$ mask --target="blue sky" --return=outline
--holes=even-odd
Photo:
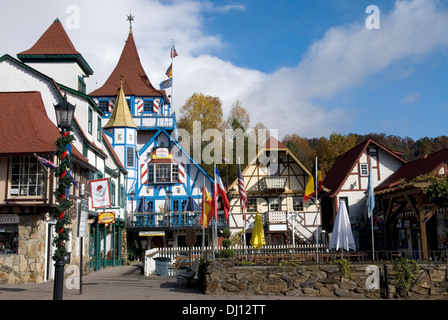
[[[177,112],[189,96],[196,92],[219,97],[223,101],[224,118],[238,99],[251,115],[251,125],[261,122],[271,129],[277,129],[279,138],[295,133],[310,138],[330,135],[332,132],[365,134],[373,132],[414,138],[447,135],[448,103],[448,4],[442,0],[285,0],[211,1],[99,0],[95,1],[79,0],[70,1],[44,0],[37,2],[18,0],[4,4],[0,17],[2,52],[13,55],[30,48],[56,17],[60,19],[75,46],[83,55],[95,72],[88,81],[88,93],[102,85],[113,69],[123,48],[129,30],[126,18],[130,10],[135,17],[133,26],[134,36],[143,66],[154,86],[165,79],[165,71],[169,64],[169,48],[173,38],[179,55],[174,61],[173,107]],[[376,5],[380,11],[380,30],[368,30],[365,26],[368,5]],[[77,10],[78,26],[69,25],[73,15],[72,6]]]

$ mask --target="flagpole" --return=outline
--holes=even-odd
[[[315,157],[315,172],[313,172],[315,185],[315,189],[316,209],[316,223],[317,227],[316,232],[316,263],[318,263],[319,257],[318,245],[319,243],[319,215],[318,196],[318,182],[319,184],[318,177],[318,168],[317,157]]]
[[[173,65],[174,57],[172,53],[172,51],[174,47],[174,41],[172,38],[172,45],[170,54],[171,60],[171,109],[172,111],[174,107],[173,102],[173,72],[174,68]]]
[[[205,246],[205,233],[204,222],[205,214],[204,205],[205,207],[204,195],[202,194],[201,212],[202,218],[202,226],[201,224],[202,230],[202,245],[203,257],[205,261],[206,259]],[[204,192],[205,184],[205,175],[203,178],[203,190]]]
[[[240,195],[240,205],[242,210],[243,224],[243,240],[244,254],[247,261],[247,254],[248,256],[246,241],[246,217],[245,212],[246,214],[245,208],[242,203],[242,200]],[[238,162],[239,170],[241,169],[240,166],[240,157],[238,157]],[[243,179],[243,184],[244,182],[244,177]]]
[[[372,257],[374,261],[375,259],[374,236],[373,213],[373,209],[374,209],[372,205],[372,196],[374,197],[373,191],[372,178],[372,171],[371,160],[369,164],[368,191],[367,189],[368,195],[367,194],[368,204],[368,214],[370,215],[371,225],[372,246]]]
[[[216,164],[214,164],[214,178],[213,193],[212,198],[214,214],[214,218],[213,235],[213,256],[212,258],[214,261],[216,252],[215,246],[217,249],[217,198],[216,191],[217,193],[216,186]]]

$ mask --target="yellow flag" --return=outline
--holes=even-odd
[[[208,191],[204,185],[202,193],[202,195],[201,216],[200,221],[202,228],[207,228],[209,223],[208,219],[208,215],[211,209],[212,205],[212,200],[210,195]]]

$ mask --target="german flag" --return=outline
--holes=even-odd
[[[318,188],[317,192],[321,191],[322,187],[322,174],[318,164],[316,160],[316,163],[313,167],[306,186],[304,197],[304,201],[306,202],[312,197],[316,195],[316,192],[315,187],[316,189],[315,177],[317,177],[318,184]],[[317,171],[316,169],[316,165],[317,163]]]

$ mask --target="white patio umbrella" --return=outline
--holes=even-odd
[[[344,249],[347,251],[351,250],[356,250],[355,244],[353,236],[349,218],[347,209],[344,201],[340,201],[339,206],[334,225],[331,239],[329,249],[334,249],[336,250],[341,249],[341,258],[343,257],[343,253]]]

